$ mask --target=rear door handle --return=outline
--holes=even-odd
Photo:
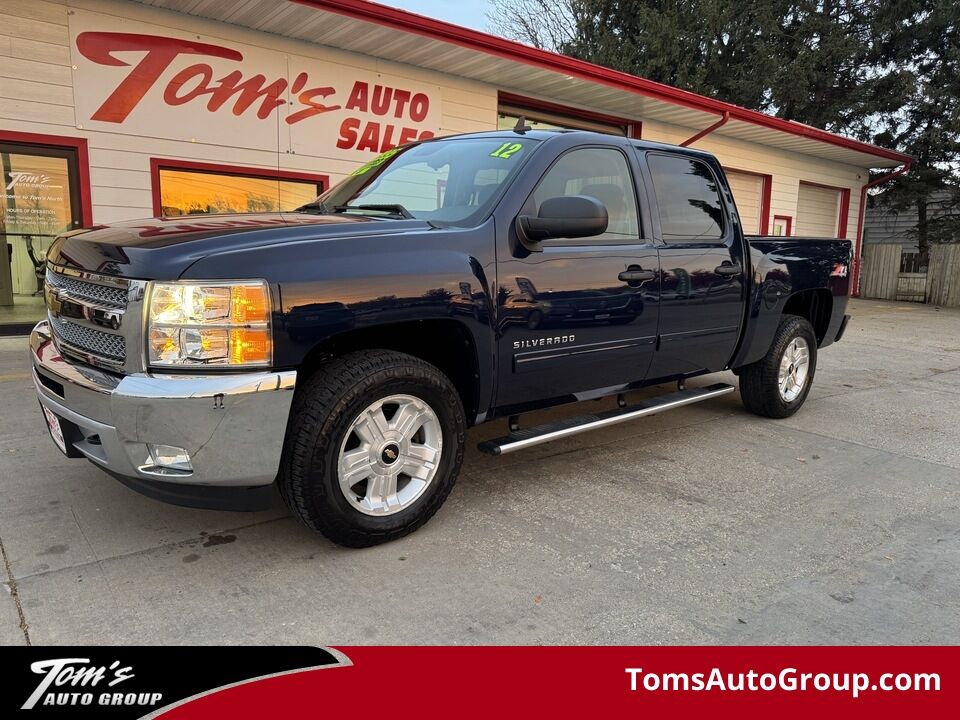
[[[728,262],[725,262],[715,268],[715,273],[722,275],[734,275],[742,273],[742,268],[739,262],[732,263]]]
[[[636,266],[630,266],[628,269],[619,273],[618,279],[629,284],[638,283],[645,281],[652,280],[656,277],[656,272],[652,270],[644,270]]]

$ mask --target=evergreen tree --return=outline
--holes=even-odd
[[[875,200],[897,210],[915,207],[918,215],[915,233],[920,253],[925,259],[931,242],[960,242],[960,218],[950,212],[933,218],[929,207],[935,203],[943,203],[955,213],[960,213],[960,31],[956,4],[945,0],[903,0],[882,9],[876,19],[877,44],[876,63],[896,68],[903,90],[901,106],[876,117],[877,130],[871,139],[879,144],[900,149],[914,157],[916,162],[910,172],[899,178]]]
[[[562,52],[653,80],[747,107],[766,109],[770,103],[767,69],[771,67],[775,57],[774,32],[777,20],[776,3],[753,0],[734,2],[727,0],[689,0],[685,2],[659,2],[655,0],[585,0],[581,5],[576,37],[557,48]]]

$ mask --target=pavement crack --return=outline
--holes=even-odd
[[[91,554],[94,558],[97,565],[101,572],[103,572],[103,568],[102,563],[93,546],[86,534],[73,507],[71,507],[71,513],[74,519],[76,525],[81,535],[86,543]]]
[[[32,644],[29,632],[29,625],[26,618],[19,592],[17,581],[13,575],[12,568],[1,537],[0,537],[0,554],[2,557],[7,578],[7,583],[16,607],[20,624],[20,629],[24,636],[25,642],[27,646],[31,646]]]

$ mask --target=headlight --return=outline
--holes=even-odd
[[[147,334],[147,349],[148,365],[155,367],[208,365],[230,367],[270,365],[272,358],[272,340],[270,324],[270,296],[266,281],[218,282],[191,281],[171,283],[151,283],[149,291]]]

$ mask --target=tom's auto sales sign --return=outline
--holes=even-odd
[[[77,125],[84,129],[236,147],[358,160],[416,139],[434,136],[440,128],[440,88],[379,71],[379,63],[370,58],[303,45],[303,50],[320,53],[337,61],[290,53],[76,9],[70,19]]]

